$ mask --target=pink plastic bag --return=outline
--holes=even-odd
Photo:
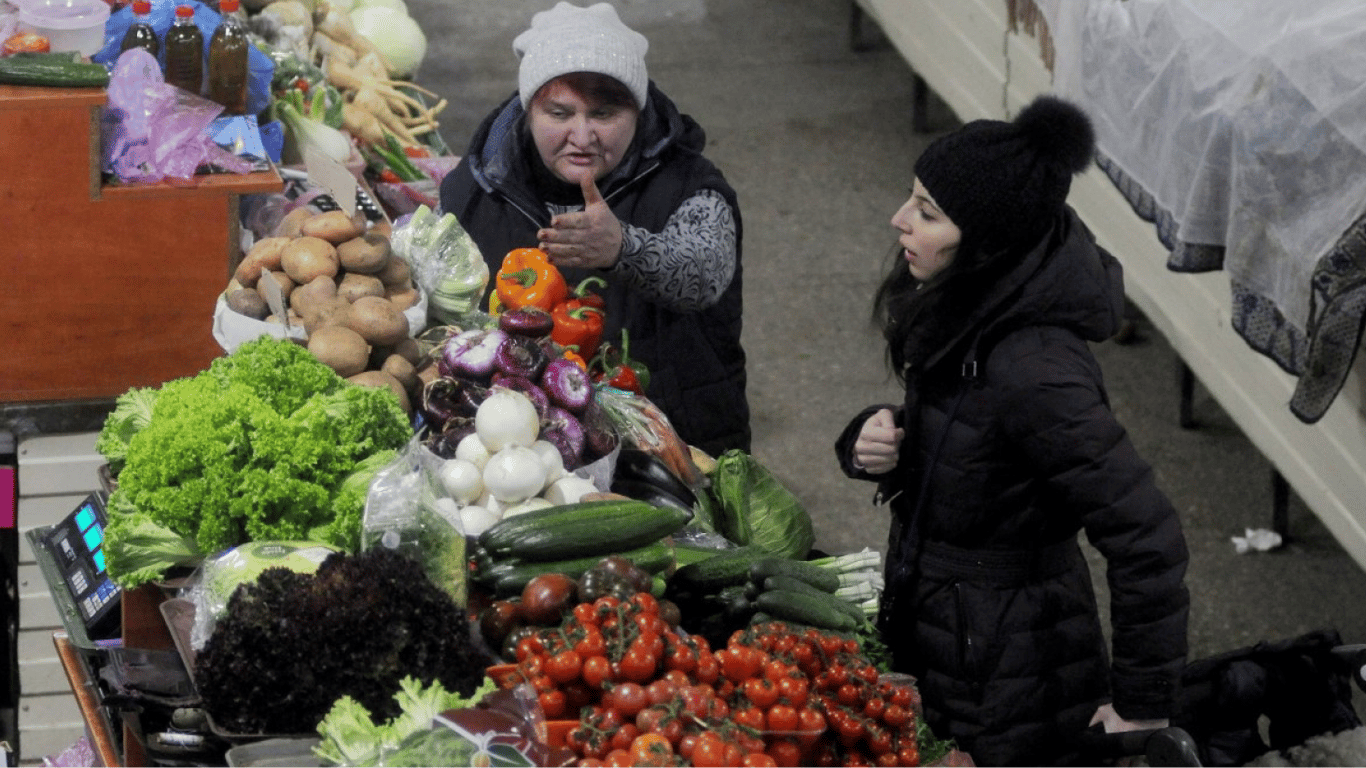
[[[157,182],[167,178],[191,179],[200,165],[210,163],[237,173],[251,172],[250,163],[229,153],[213,142],[208,127],[223,110],[221,105],[165,83],[157,59],[143,49],[132,49],[120,55],[112,71],[102,123],[105,171],[126,182]]]

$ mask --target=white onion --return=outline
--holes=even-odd
[[[481,469],[472,462],[458,458],[451,458],[442,463],[437,472],[441,484],[452,499],[461,504],[468,504],[478,499],[484,492]]]
[[[499,517],[488,509],[478,505],[471,504],[464,507],[460,510],[460,518],[462,531],[466,536],[477,537],[494,524],[499,521]]]
[[[520,392],[503,387],[495,386],[477,408],[475,420],[476,432],[490,454],[495,454],[509,446],[529,447],[539,436],[539,416],[532,401]]]
[[[551,483],[544,493],[544,497],[553,504],[557,505],[577,503],[586,494],[598,491],[592,481],[574,474],[569,474]]]
[[[509,507],[503,512],[503,518],[505,519],[538,509],[554,506],[550,501],[538,496],[534,496],[519,503]]]
[[[545,440],[537,440],[529,447],[536,452],[545,466],[547,471],[546,483],[553,483],[566,475],[566,470],[563,463],[563,456],[555,445]]]
[[[506,504],[514,504],[538,495],[545,485],[546,474],[544,465],[534,451],[527,447],[511,445],[492,455],[483,473],[484,485],[493,497]]]
[[[471,433],[458,442],[454,458],[465,460],[473,464],[482,471],[486,465],[490,455],[487,448],[479,437],[477,433]]]

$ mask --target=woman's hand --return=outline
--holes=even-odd
[[[880,409],[864,422],[854,446],[853,458],[855,466],[871,474],[882,474],[890,471],[896,467],[901,443],[905,431],[895,425],[893,413],[888,409]]]
[[[591,173],[585,172],[580,181],[586,208],[581,212],[560,214],[552,218],[550,227],[539,230],[537,234],[540,249],[548,254],[552,263],[561,268],[590,268],[607,269],[615,264],[621,251],[623,236],[621,223],[601,196]]]
[[[1126,720],[1115,711],[1112,704],[1107,703],[1100,706],[1090,721],[1090,725],[1102,724],[1104,732],[1108,734],[1132,731],[1155,730],[1167,727],[1169,723],[1169,719],[1135,720]],[[1127,768],[1146,764],[1139,756],[1132,755],[1119,758],[1115,764],[1120,768]]]

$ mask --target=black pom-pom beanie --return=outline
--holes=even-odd
[[[1077,106],[1053,96],[1039,96],[1010,121],[976,120],[933,142],[917,160],[913,172],[939,207],[964,233],[964,240],[974,241],[987,252],[1034,246],[1063,210],[1073,175],[1086,169],[1094,156],[1095,138],[1090,120]]]

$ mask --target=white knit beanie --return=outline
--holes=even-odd
[[[607,75],[618,80],[630,90],[638,106],[643,109],[647,99],[648,78],[644,57],[648,48],[647,38],[623,24],[611,3],[600,2],[584,9],[562,0],[551,9],[535,13],[529,28],[514,39],[513,48],[520,59],[519,78],[519,94],[524,110],[541,85],[559,76],[576,72],[589,72]]]

